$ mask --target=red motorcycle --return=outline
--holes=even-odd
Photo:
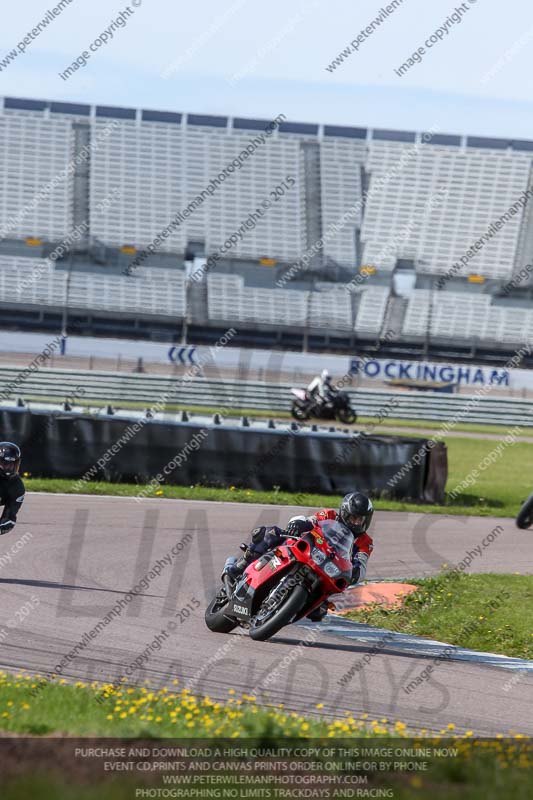
[[[248,629],[253,640],[267,640],[287,625],[301,619],[317,608],[332,595],[344,591],[349,584],[352,573],[351,555],[355,539],[348,529],[337,521],[326,520],[318,522],[313,529],[300,537],[286,536],[284,543],[256,560],[236,579],[224,574],[224,582],[207,608],[205,614],[206,627],[215,632],[228,633],[238,626]]]

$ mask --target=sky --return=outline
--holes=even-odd
[[[451,133],[533,139],[533,4],[527,0],[466,0],[462,3],[451,0],[296,0],[242,0],[179,2],[156,0],[72,0],[36,37],[24,40],[59,0],[29,0],[11,5],[0,30],[0,95],[271,119],[281,112],[294,121],[412,130],[435,129]],[[66,80],[59,76],[85,52],[90,56]],[[345,48],[349,53],[335,69],[326,69]],[[108,42],[92,44],[107,30]],[[7,60],[13,49],[18,55]]]

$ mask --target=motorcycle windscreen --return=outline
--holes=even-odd
[[[317,527],[319,527],[325,540],[335,549],[339,556],[350,561],[354,544],[354,537],[351,531],[337,521],[331,520],[325,520],[317,523]]]

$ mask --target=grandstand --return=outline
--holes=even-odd
[[[490,294],[478,295],[466,293],[443,292],[436,294],[427,290],[414,290],[409,301],[402,331],[406,338],[426,336],[428,332],[433,339],[467,340],[473,342],[486,340],[501,344],[513,344],[533,341],[533,309],[499,306],[493,303]]]
[[[473,352],[489,359],[533,337],[531,270],[525,279],[514,279],[533,257],[533,203],[519,202],[532,184],[533,142],[287,122],[282,114],[274,121],[6,98],[0,104],[0,325],[48,329],[75,318],[81,331],[169,338],[181,336],[184,323],[198,340],[211,340],[224,325],[238,323],[245,342],[298,347],[308,334],[312,348],[380,348],[401,352]],[[188,280],[192,263],[202,263],[214,253],[219,260],[198,282]],[[412,288],[402,290],[401,275],[412,275]],[[139,267],[128,268],[140,253]]]
[[[411,258],[416,264],[423,264],[423,272],[442,275],[472,247],[473,243],[485,233],[490,223],[500,218],[526,189],[530,182],[531,154],[509,146],[504,149],[465,146],[457,136],[455,145],[434,143],[433,138],[413,156],[413,145],[390,141],[372,141],[369,150],[368,166],[376,189],[370,192],[366,208],[362,233],[365,263],[376,264],[382,269],[393,270],[398,258]],[[493,237],[469,263],[468,271],[491,279],[503,279],[509,276],[514,266],[522,217],[516,213],[497,236]],[[410,164],[408,168],[394,171],[394,167],[402,158]],[[397,247],[386,249],[390,242]]]

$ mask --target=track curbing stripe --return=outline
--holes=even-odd
[[[387,649],[392,647],[406,654],[431,658],[438,658],[442,661],[456,662],[460,661],[512,670],[520,670],[533,674],[533,661],[499,654],[481,652],[422,637],[399,633],[354,622],[332,613],[334,621],[321,623],[321,633],[352,639],[356,639],[362,643],[375,646],[382,650],[384,634],[387,638]],[[305,627],[313,627],[313,622],[298,623]]]

